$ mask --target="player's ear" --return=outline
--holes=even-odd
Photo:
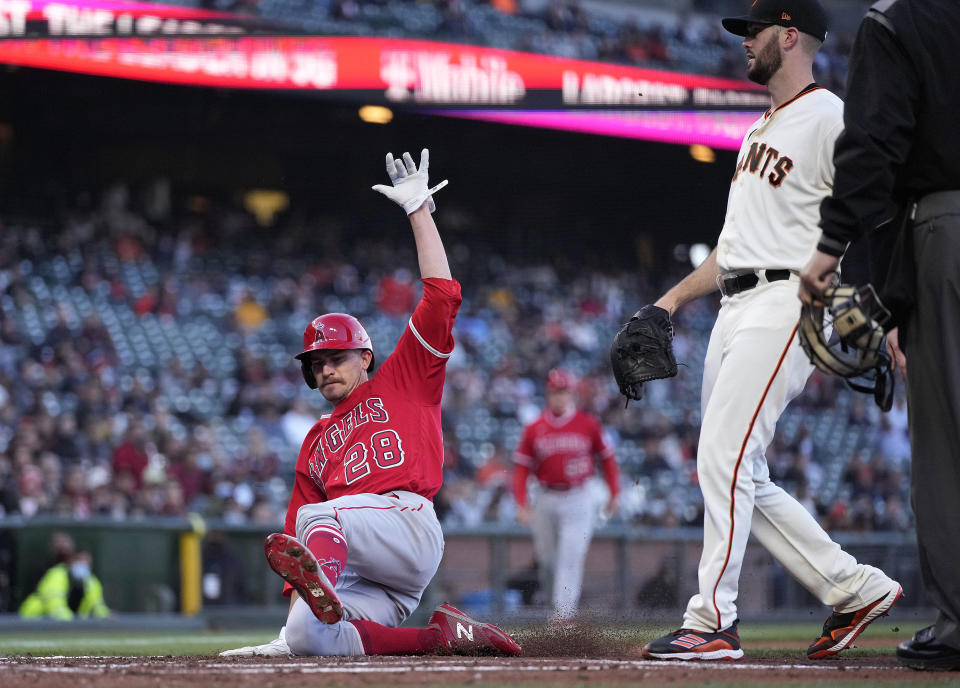
[[[364,371],[370,373],[372,366],[373,356],[372,352],[368,349],[361,350],[362,367]]]
[[[779,37],[781,45],[784,49],[790,49],[797,45],[801,39],[800,32],[794,27],[782,27]]]

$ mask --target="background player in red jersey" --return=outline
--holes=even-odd
[[[283,532],[268,536],[264,549],[269,565],[286,580],[285,593],[291,596],[290,611],[281,638],[263,647],[241,649],[230,654],[356,655],[419,654],[434,652],[520,654],[520,647],[499,628],[475,621],[447,604],[436,608],[426,629],[397,628],[417,607],[423,592],[438,568],[444,548],[443,535],[431,502],[442,483],[441,399],[447,361],[453,350],[452,326],[461,302],[460,284],[452,278],[442,242],[432,218],[432,194],[447,183],[428,188],[428,151],[424,148],[418,169],[407,152],[400,161],[387,154],[387,170],[393,185],[372,187],[405,208],[414,234],[424,293],[395,349],[372,378],[374,347],[362,324],[350,315],[333,313],[316,318],[305,328],[303,349],[297,356],[307,385],[321,392],[334,408],[309,430],[298,455],[295,482]]]
[[[575,378],[567,370],[555,369],[548,374],[546,385],[546,408],[540,416],[526,427],[515,455],[514,491],[518,521],[532,528],[535,551],[543,582],[551,587],[555,622],[565,625],[575,616],[581,591],[584,564],[593,530],[594,509],[587,481],[595,474],[595,460],[600,458],[610,494],[606,509],[609,516],[616,512],[619,487],[619,472],[613,449],[607,440],[597,419],[576,407],[574,392]],[[541,489],[531,509],[527,507],[527,481],[532,472],[539,482]]]

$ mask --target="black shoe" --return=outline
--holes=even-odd
[[[938,642],[934,635],[934,627],[930,626],[916,632],[913,639],[901,642],[897,647],[896,654],[900,663],[912,669],[943,671],[960,670],[960,650],[951,647]]]
[[[885,615],[902,596],[902,589],[898,582],[890,580],[888,592],[872,603],[852,612],[844,613],[834,612],[824,623],[821,635],[808,649],[807,654],[809,659],[821,659],[831,657],[850,646],[861,632],[873,621]]]
[[[714,633],[685,629],[677,630],[651,642],[642,648],[642,656],[647,659],[678,660],[737,660],[743,657],[737,630],[739,619],[726,629]]]

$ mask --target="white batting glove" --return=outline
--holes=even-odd
[[[280,629],[278,637],[269,643],[257,646],[249,646],[221,652],[218,656],[225,657],[292,657],[293,655],[286,642],[285,635],[285,626]]]
[[[386,169],[393,186],[379,185],[374,185],[372,189],[382,194],[402,207],[408,215],[416,211],[426,202],[431,213],[436,210],[431,195],[448,184],[448,180],[444,180],[430,189],[428,182],[429,151],[425,148],[421,151],[420,167],[415,166],[412,157],[408,152],[403,153],[402,160],[395,160],[391,153],[386,153]]]

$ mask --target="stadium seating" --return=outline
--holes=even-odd
[[[744,78],[744,59],[738,38],[720,30],[718,12],[735,12],[739,6],[728,2],[725,9],[716,3],[705,4],[681,0],[667,5],[650,0],[591,2],[588,7],[575,0],[530,0],[518,2],[518,11],[511,14],[500,11],[487,0],[260,0],[256,3],[225,1],[212,3],[215,9],[251,14],[268,21],[271,27],[285,27],[293,31],[327,35],[420,38],[555,55],[564,57],[625,63],[638,66],[738,78]],[[836,24],[817,64],[817,81],[838,92],[843,91],[849,45],[857,23],[870,4],[864,0],[844,0],[831,3]],[[200,0],[167,0],[163,3],[210,8],[211,3]]]
[[[380,280],[396,268],[386,259],[396,254],[388,237],[365,247],[366,265],[358,271],[343,259],[316,260],[258,250],[256,230],[236,230],[231,245],[249,247],[245,254],[221,246],[214,250],[184,232],[131,231],[142,222],[111,229],[106,205],[88,216],[89,225],[10,218],[0,239],[0,413],[9,431],[0,433],[0,513],[130,516],[195,512],[239,522],[279,522],[285,509],[299,437],[291,436],[283,420],[301,403],[314,418],[323,410],[323,400],[304,386],[294,360],[304,323],[319,310],[347,310],[366,322],[382,362],[402,332],[407,318],[378,312],[375,297]],[[455,332],[459,345],[449,364],[444,406],[448,485],[473,484],[442,492],[437,503],[451,515],[451,499],[474,499],[490,518],[512,519],[509,491],[503,491],[503,471],[489,471],[492,461],[507,467],[523,427],[541,408],[545,371],[560,364],[579,374],[581,402],[602,419],[614,439],[623,472],[623,522],[656,525],[694,525],[702,516],[695,461],[702,361],[717,302],[707,299],[687,307],[676,317],[678,355],[686,365],[677,379],[650,384],[647,398],[625,410],[608,370],[608,340],[628,310],[656,296],[633,272],[559,274],[551,264],[532,264],[517,255],[484,255],[476,250],[452,266],[466,297]],[[786,412],[768,457],[774,479],[809,497],[807,503],[829,527],[909,528],[909,521],[884,519],[886,499],[908,503],[907,480],[880,481],[865,501],[856,473],[903,471],[904,423],[889,421],[838,381],[815,373],[805,392]],[[30,478],[38,471],[61,475],[78,462],[89,479],[80,493],[52,479],[38,491]],[[257,302],[267,316],[252,329],[239,322],[237,307],[245,297]],[[132,486],[117,453],[128,442],[139,461]],[[156,498],[157,489],[176,481],[189,498],[182,503]],[[501,265],[495,286],[480,266]],[[62,428],[71,418],[78,430],[65,437]],[[664,272],[656,280],[666,285],[677,277]],[[849,469],[854,455],[866,459]]]

